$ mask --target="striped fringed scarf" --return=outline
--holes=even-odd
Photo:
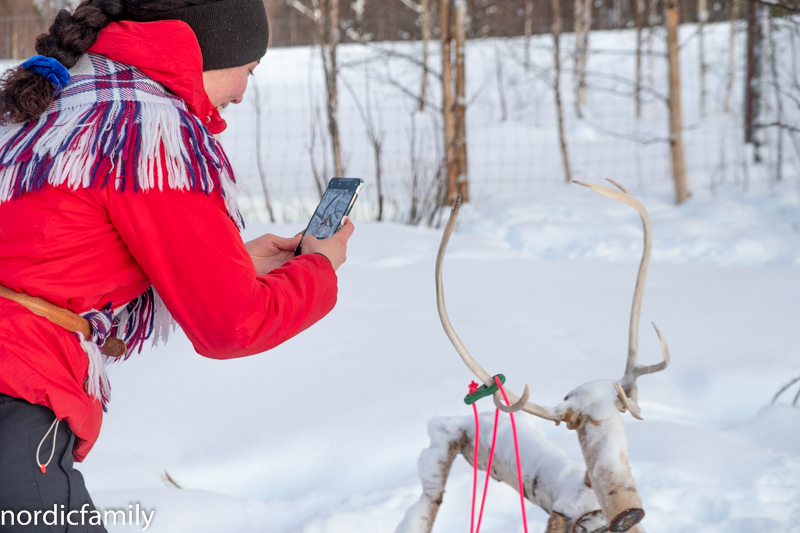
[[[0,127],[0,203],[15,199],[28,192],[41,190],[45,185],[58,186],[66,184],[71,189],[113,186],[118,190],[146,191],[153,188],[203,191],[208,195],[217,188],[223,197],[230,218],[241,230],[244,225],[236,200],[236,188],[230,164],[221,147],[198,118],[188,112],[184,102],[134,67],[117,63],[95,54],[85,54],[70,71],[71,81],[44,114],[37,121]],[[172,319],[153,287],[115,313],[111,319],[111,334],[127,341],[128,349],[125,358],[135,351],[141,351],[145,341],[153,336],[153,343],[167,339]],[[90,362],[88,391],[106,405],[110,389],[103,365],[114,359],[102,356],[93,339],[81,340]],[[84,315],[97,317],[100,311],[92,310]]]

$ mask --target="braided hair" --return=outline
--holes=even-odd
[[[74,66],[82,55],[95,43],[101,30],[112,22],[130,20],[180,8],[212,3],[219,0],[84,0],[71,14],[66,8],[57,14],[48,32],[39,36],[36,42],[36,50],[39,55],[54,58],[68,69]],[[52,83],[44,75],[19,67],[10,69],[0,79],[0,125],[25,122],[40,117],[53,101],[57,93]]]

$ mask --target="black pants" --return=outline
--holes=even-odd
[[[42,473],[37,463],[37,448],[55,419],[53,411],[45,407],[0,394],[0,533],[105,533],[106,529],[101,525],[90,525],[90,514],[95,508],[85,486],[82,475],[74,469],[72,453],[75,437],[64,422],[58,424],[55,448],[52,461],[46,468],[46,473]],[[53,432],[43,442],[38,457],[42,464],[46,463],[53,449]],[[79,525],[70,525],[65,517],[69,511],[81,511],[83,507],[88,512],[83,515],[74,512],[68,520]],[[30,519],[29,525],[20,525],[20,520],[24,523]]]

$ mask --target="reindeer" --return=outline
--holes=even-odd
[[[645,531],[638,524],[645,515],[627,459],[627,445],[621,413],[628,411],[637,419],[641,419],[641,410],[638,404],[637,377],[666,369],[670,357],[667,345],[659,329],[653,324],[661,346],[663,362],[647,366],[637,364],[639,318],[651,248],[649,217],[643,205],[618,183],[610,180],[619,190],[596,184],[577,182],[595,192],[627,204],[639,212],[644,230],[644,248],[636,282],[630,319],[627,363],[623,376],[617,381],[606,380],[590,381],[569,392],[561,403],[554,407],[544,406],[529,402],[530,392],[527,384],[520,398],[506,389],[509,405],[504,404],[500,390],[493,394],[494,406],[506,413],[522,411],[559,424],[564,421],[568,428],[576,430],[585,462],[585,469],[570,460],[534,426],[520,433],[524,497],[551,514],[546,533],[563,533]],[[429,425],[431,447],[423,451],[419,461],[423,488],[422,500],[410,508],[396,533],[430,532],[443,497],[444,487],[453,460],[460,453],[472,464],[475,443],[469,417],[450,419],[435,418]],[[436,262],[436,283],[438,312],[445,332],[466,365],[487,388],[495,385],[495,380],[471,356],[452,327],[445,308],[442,275],[442,265],[448,242],[456,221],[460,204],[457,199],[444,231]],[[492,467],[491,476],[517,489],[515,458],[499,446]],[[488,458],[488,443],[479,442],[478,467],[485,471]]]

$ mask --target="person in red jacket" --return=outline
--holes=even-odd
[[[267,235],[243,244],[233,172],[222,148],[213,136],[227,127],[218,110],[242,100],[248,77],[266,51],[269,31],[262,0],[86,0],[72,13],[60,11],[49,32],[37,40],[38,55],[6,73],[0,83],[0,285],[18,294],[36,297],[87,318],[92,326],[91,338],[69,331],[12,300],[0,297],[0,531],[104,531],[81,477],[72,464],[83,460],[97,439],[110,390],[101,349],[111,336],[127,342],[127,356],[142,349],[144,341],[164,339],[177,322],[200,355],[223,360],[267,351],[312,325],[334,308],[337,292],[336,270],[345,260],[346,244],[354,228],[349,220],[337,234],[325,241],[303,236],[303,255],[292,257],[301,237],[285,238]]]

